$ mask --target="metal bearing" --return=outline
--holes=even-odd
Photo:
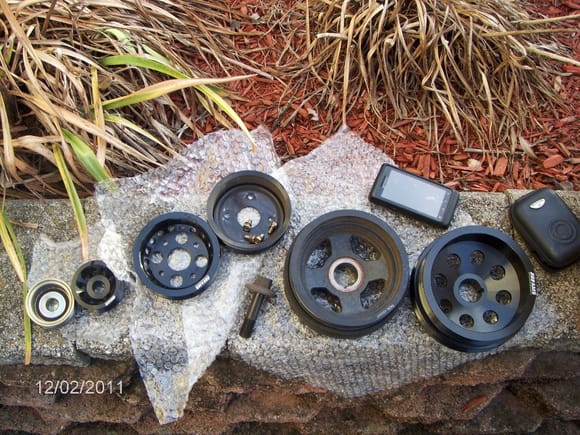
[[[27,313],[31,320],[38,325],[48,329],[58,328],[68,322],[74,316],[74,296],[72,291],[68,285],[60,280],[50,279],[38,282],[30,288],[27,294],[25,302],[25,308]]]
[[[189,213],[175,212],[159,216],[148,223],[142,230],[136,238],[133,250],[133,264],[140,279],[150,289],[169,299],[182,299],[194,296],[199,294],[209,287],[215,278],[220,262],[220,249],[218,239],[207,223],[199,217]]]
[[[209,197],[207,205],[208,215],[208,223],[222,242],[227,246],[237,251],[245,253],[257,253],[265,250],[275,245],[283,236],[289,224],[291,213],[291,206],[288,194],[280,182],[270,175],[256,171],[241,171],[228,175],[216,184]]]
[[[78,268],[73,277],[71,287],[73,291],[76,302],[83,307],[89,310],[102,313],[111,309],[122,299],[124,290],[123,283],[117,279],[113,273],[102,260],[93,260],[83,264]]]
[[[303,323],[319,333],[338,338],[354,338],[368,334],[384,325],[402,301],[407,289],[409,277],[409,267],[407,254],[399,237],[385,222],[368,213],[354,210],[344,210],[329,213],[312,221],[298,234],[291,247],[286,260],[284,274],[285,292],[291,308]]]
[[[448,232],[430,244],[419,257],[412,275],[411,295],[413,300],[415,314],[428,333],[442,344],[454,349],[467,352],[478,352],[490,350],[504,343],[517,333],[526,321],[533,308],[536,295],[535,276],[529,259],[513,239],[497,230],[481,226],[468,226]]]

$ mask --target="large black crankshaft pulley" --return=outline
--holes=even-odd
[[[285,265],[285,292],[292,309],[307,326],[320,333],[339,338],[354,338],[370,333],[384,324],[402,300],[407,289],[409,273],[408,257],[401,241],[394,231],[384,222],[374,216],[364,212],[352,210],[330,212],[314,220],[300,232],[291,246]]]
[[[469,226],[450,231],[430,244],[420,256],[413,272],[411,290],[416,315],[429,334],[441,343],[456,350],[471,352],[485,351],[497,347],[516,334],[523,325],[531,312],[535,301],[535,278],[530,261],[519,246],[510,238],[499,231],[481,226]]]

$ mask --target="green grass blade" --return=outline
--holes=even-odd
[[[141,55],[127,54],[119,55],[109,56],[100,60],[101,65],[106,66],[131,66],[153,70],[177,79],[187,79],[191,77],[181,72],[167,63],[163,63],[156,59],[147,57]]]
[[[236,123],[241,130],[245,133],[255,149],[256,145],[247,128],[240,117],[220,94],[220,89],[213,84],[223,82],[220,80],[229,81],[246,78],[249,76],[238,77],[234,77],[226,79],[192,79],[169,64],[170,61],[162,62],[157,58],[149,58],[137,55],[118,55],[107,57],[101,60],[101,64],[105,66],[112,66],[129,65],[137,67],[150,69],[167,75],[175,79],[188,80],[200,80],[199,83],[190,85],[194,87]],[[116,99],[117,103],[113,100],[103,103],[105,108],[110,109],[123,106],[116,106],[119,102],[123,103],[123,98],[127,98],[128,101],[132,101],[131,97],[142,91],[138,91],[128,96]],[[149,100],[173,91],[166,91],[161,94],[153,96]],[[126,105],[144,101],[137,100],[133,103],[127,103]],[[204,107],[211,113],[211,111],[204,103]],[[164,82],[169,86],[169,82],[177,83],[175,81]],[[143,98],[147,93],[143,93]],[[190,87],[186,85],[182,87]]]
[[[99,162],[95,154],[89,146],[79,137],[70,131],[64,128],[61,130],[66,141],[72,148],[77,158],[82,165],[93,177],[98,183],[110,184],[111,178],[104,167]]]
[[[7,254],[9,260],[20,282],[25,282],[27,278],[26,273],[26,269],[23,255],[20,247],[16,239],[14,230],[3,209],[0,212],[0,238]]]
[[[238,76],[218,79],[203,79],[199,78],[187,79],[173,79],[152,85],[136,91],[128,95],[102,102],[104,110],[111,110],[148,101],[168,94],[172,92],[190,87],[194,87],[198,89],[202,86],[210,84],[224,83],[247,78],[250,76]]]
[[[62,152],[57,144],[53,144],[53,152],[55,161],[66,190],[69,197],[77,225],[81,246],[81,257],[83,261],[87,259],[88,255],[88,232],[83,208],[71,175],[66,165]]]
[[[17,240],[16,235],[12,226],[3,209],[0,212],[0,238],[8,257],[17,276],[22,285],[23,307],[24,338],[25,346],[24,364],[29,365],[31,361],[32,349],[32,335],[30,319],[24,306],[28,290],[26,282],[27,276],[25,260],[20,246]]]
[[[24,306],[25,302],[28,292],[28,287],[26,282],[22,283],[23,307],[23,313],[24,333],[25,349],[24,364],[28,366],[31,362],[32,352],[32,331],[30,318]]]

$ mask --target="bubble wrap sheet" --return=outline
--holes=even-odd
[[[182,415],[192,386],[227,344],[230,352],[254,366],[287,378],[300,378],[345,396],[354,397],[398,386],[442,373],[462,363],[485,355],[456,352],[440,345],[423,332],[413,314],[408,297],[384,327],[367,336],[352,340],[341,340],[318,335],[302,325],[290,309],[283,292],[283,271],[285,258],[292,240],[306,224],[326,212],[341,209],[357,209],[374,213],[394,228],[406,246],[411,266],[423,248],[444,232],[369,203],[367,196],[381,164],[392,160],[347,129],[338,133],[308,155],[280,166],[270,135],[264,128],[252,132],[257,148],[253,148],[240,131],[223,131],[210,134],[193,144],[163,167],[134,178],[119,180],[119,187],[114,193],[98,189],[97,201],[101,216],[100,224],[90,229],[91,245],[90,257],[104,260],[118,278],[129,283],[124,299],[113,311],[101,315],[80,311],[73,322],[56,332],[75,342],[97,343],[114,357],[116,347],[122,348],[128,340],[160,423],[172,422]],[[183,301],[170,301],[145,288],[135,276],[131,262],[133,241],[147,222],[158,215],[172,211],[190,212],[206,218],[206,199],[216,183],[227,174],[246,168],[273,174],[286,188],[291,198],[293,211],[290,227],[281,242],[273,248],[259,255],[240,255],[223,247],[220,268],[213,284],[202,295]],[[68,282],[81,261],[77,242],[55,244],[43,237],[35,247],[29,283],[46,278],[59,278]],[[242,339],[237,335],[249,300],[245,287],[258,273],[273,280],[274,298],[265,303],[251,339]],[[530,345],[535,337],[526,330],[549,327],[558,320],[548,312],[539,319],[533,316],[520,334],[502,347]],[[472,224],[471,217],[459,207],[451,228]]]

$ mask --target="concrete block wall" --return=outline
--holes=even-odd
[[[443,376],[390,391],[355,399],[345,399],[299,381],[286,381],[225,356],[218,358],[192,389],[183,419],[161,427],[155,417],[135,363],[131,361],[119,362],[95,360],[88,367],[0,365],[0,431],[4,433],[17,432],[56,434],[121,433],[125,434],[174,433],[230,434],[239,433],[294,433],[299,434],[332,433],[390,434],[401,433],[517,433],[574,434],[580,430],[580,354],[572,352],[547,352],[526,349],[507,352],[469,363]],[[54,379],[110,381],[115,387],[112,392],[90,395],[40,395],[38,383]]]
[[[580,331],[578,294],[571,300],[558,300],[570,326],[561,337],[546,337],[543,342],[529,348],[517,348],[462,365],[443,375],[356,399],[346,399],[299,380],[286,380],[256,369],[230,356],[227,347],[192,389],[183,419],[162,427],[156,419],[131,351],[129,337],[120,340],[114,353],[100,355],[94,350],[88,350],[97,357],[90,358],[80,344],[59,335],[58,331],[42,331],[35,327],[34,342],[34,366],[21,366],[23,351],[21,290],[4,252],[0,251],[0,369],[0,431],[38,433],[194,433],[450,433],[500,433],[505,432],[578,433],[580,428],[580,361],[578,336]],[[15,223],[17,234],[27,257],[41,233],[57,241],[65,241],[75,234],[74,222],[67,201],[16,201],[7,203],[6,210]],[[510,199],[508,195],[462,194],[461,202],[476,223],[503,228],[521,244],[523,243],[504,218],[497,220],[497,210],[504,210]],[[104,394],[45,394],[48,383],[55,380],[100,381],[106,386]],[[563,273],[546,273],[534,259],[534,265],[546,285],[556,289],[560,286],[577,288],[580,265],[576,264]],[[580,211],[580,195],[574,191],[561,194],[576,213]],[[85,202],[89,223],[96,223],[99,218],[93,199]]]

